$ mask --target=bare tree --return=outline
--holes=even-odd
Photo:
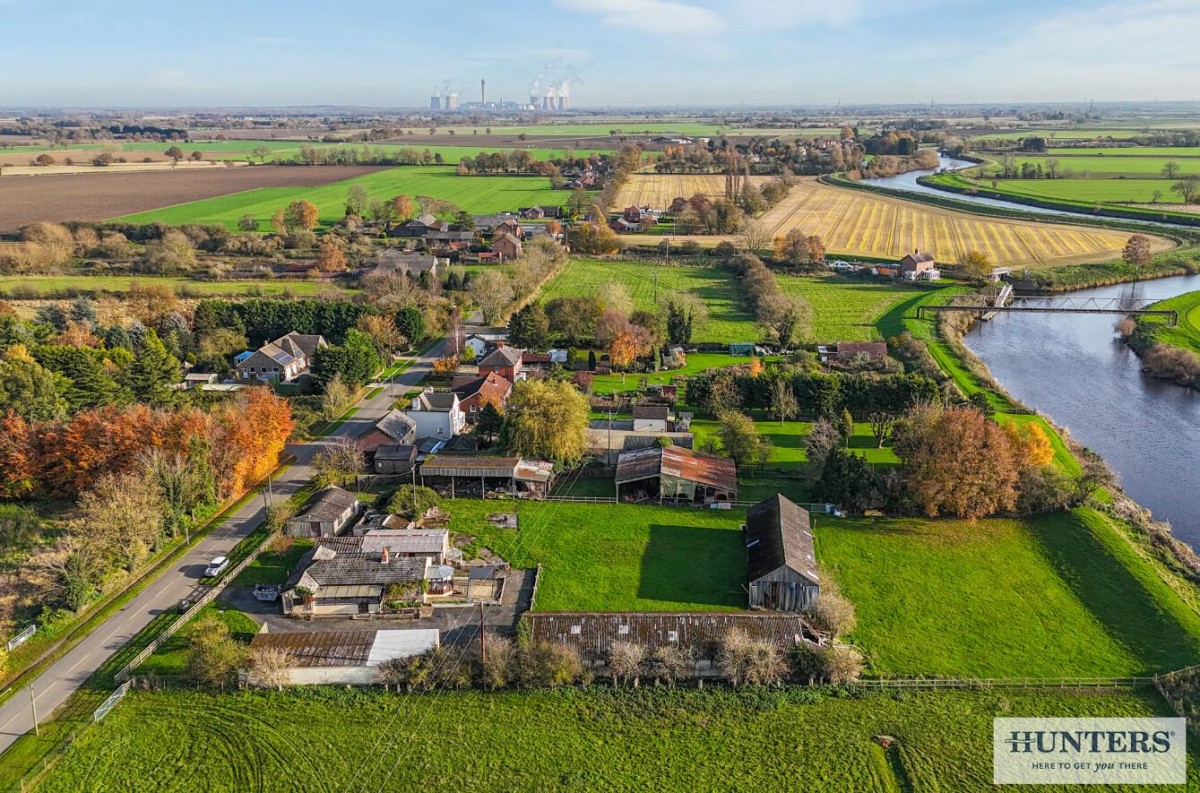
[[[890,435],[897,421],[897,415],[888,411],[878,410],[868,414],[868,421],[870,425],[872,433],[876,439],[877,443],[877,448],[883,448],[884,444]]]
[[[291,656],[285,651],[279,648],[269,647],[261,647],[251,651],[248,661],[247,681],[252,685],[263,688],[273,688],[280,691],[291,682],[289,669],[294,662]]]
[[[781,428],[785,420],[794,418],[799,413],[799,406],[790,379],[786,376],[777,376],[771,383],[771,411],[780,422]]]
[[[820,592],[807,614],[815,627],[836,637],[852,632],[856,624],[856,616],[854,604],[842,595],[834,583],[831,581],[822,585]]]
[[[691,649],[672,644],[664,644],[652,651],[649,657],[648,664],[649,674],[654,677],[656,683],[665,682],[668,686],[673,687],[677,681],[688,677],[694,672],[695,662]]]
[[[723,638],[717,660],[718,668],[725,679],[733,685],[775,685],[782,681],[787,671],[787,667],[778,649],[768,642],[753,640],[742,630],[736,628],[729,631]]]
[[[1161,172],[1164,178],[1171,180],[1176,178],[1180,172],[1180,166],[1178,162],[1174,160],[1168,160],[1163,166]]]
[[[607,663],[609,672],[615,685],[623,682],[632,681],[634,687],[638,686],[639,677],[646,655],[645,646],[634,642],[618,641],[612,644],[608,652]]]
[[[314,456],[312,464],[317,473],[315,480],[322,487],[343,483],[363,471],[365,463],[363,452],[354,439],[343,437],[337,437],[326,443],[323,449]]]
[[[740,247],[752,253],[770,248],[772,243],[771,231],[763,224],[755,221],[751,221],[744,224],[738,237]]]

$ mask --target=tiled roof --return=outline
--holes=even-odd
[[[782,567],[787,567],[815,583],[819,583],[809,512],[784,497],[778,494],[750,508],[747,513],[745,534],[748,560],[748,580],[754,581]]]
[[[503,367],[514,366],[522,361],[523,353],[518,349],[507,346],[502,346],[495,349],[478,362],[479,366]]]
[[[665,405],[634,405],[632,413],[634,419],[667,420],[669,417],[669,407]]]
[[[300,518],[307,518],[322,521],[332,521],[339,517],[357,502],[357,496],[339,487],[331,486],[321,491],[310,503],[305,510],[295,517]]]
[[[450,412],[454,407],[458,399],[456,394],[452,392],[441,392],[428,390],[415,397],[413,409],[435,412]]]
[[[305,554],[285,586],[287,590],[300,583],[310,582],[318,587],[358,585],[385,585],[421,581],[425,571],[425,558],[391,558],[386,565],[382,562],[380,553],[349,552],[336,552],[322,545],[317,545]]]

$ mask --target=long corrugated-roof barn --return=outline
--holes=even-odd
[[[819,581],[810,516],[808,512],[785,497],[778,494],[748,509],[744,533],[747,548],[749,604],[753,608],[789,611],[805,609],[812,605],[819,593]]]

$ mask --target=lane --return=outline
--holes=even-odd
[[[177,562],[81,642],[32,681],[39,722],[43,722],[109,658],[161,614],[172,609],[199,586],[198,580],[207,564],[215,556],[226,555],[265,519],[266,498],[256,497],[230,516]],[[443,339],[415,359],[411,367],[392,382],[372,384],[368,392],[376,386],[386,386],[375,398],[360,400],[356,413],[327,438],[300,444],[289,444],[286,451],[297,461],[272,482],[274,502],[282,502],[306,485],[313,477],[312,458],[332,438],[361,436],[391,409],[393,399],[419,383],[432,369],[432,363],[449,349],[449,340]],[[22,691],[0,706],[0,753],[4,752],[17,738],[34,728],[28,692]]]

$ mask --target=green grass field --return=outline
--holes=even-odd
[[[452,202],[469,212],[478,213],[498,212],[536,204],[560,204],[565,202],[568,192],[550,189],[547,179],[539,177],[498,176],[460,177],[451,166],[406,166],[380,171],[319,187],[260,188],[127,216],[116,220],[135,223],[161,222],[173,225],[191,223],[222,224],[234,230],[239,219],[248,213],[256,218],[260,230],[268,230],[271,215],[292,201],[304,199],[317,204],[322,225],[331,224],[343,218],[348,189],[352,185],[360,185],[366,188],[371,199],[385,200],[400,194],[413,196],[426,195]]]
[[[1116,178],[1026,179],[996,179],[996,187],[992,189],[992,179],[984,178],[977,181],[980,187],[1012,195],[1089,204],[1102,203],[1131,203],[1148,204],[1154,202],[1154,193],[1159,191],[1158,201],[1166,211],[1178,210],[1181,198],[1170,190],[1173,181],[1159,178],[1120,179]],[[951,174],[929,177],[934,181],[953,186],[971,187],[970,183],[958,175]]]
[[[1200,157],[1200,147],[1142,146],[1121,146],[1108,148],[1098,147],[1090,147],[1052,148],[1046,152],[1045,156],[1058,158],[1065,161],[1071,158],[1080,157],[1147,157],[1167,159],[1178,159],[1194,157]]]
[[[1162,176],[1163,166],[1169,161],[1175,161],[1179,165],[1181,174],[1200,174],[1200,160],[1169,156],[1156,157],[1146,156],[1125,156],[1122,150],[1110,150],[1109,154],[1088,156],[1073,154],[1069,156],[1061,156],[1053,150],[1044,156],[1024,157],[1016,157],[1017,168],[1026,162],[1035,167],[1040,164],[1045,168],[1045,160],[1052,158],[1058,159],[1060,171],[1069,168],[1074,172],[1075,176],[1082,177],[1085,171],[1096,177],[1113,177],[1121,175],[1133,177],[1144,177],[1157,178]]]
[[[892,310],[922,296],[928,295],[937,291],[910,285],[869,282],[835,277],[792,277],[778,276],[777,281],[786,293],[799,295],[809,302],[813,310],[813,340],[821,342],[881,340],[892,334],[881,325]]]
[[[1025,520],[940,521],[818,518],[815,531],[819,559],[857,607],[859,625],[852,638],[869,653],[877,672],[893,675],[928,674],[980,676],[1103,676],[1143,674],[1183,667],[1200,661],[1200,617],[1140,558],[1106,518],[1089,509]]]
[[[1179,311],[1178,325],[1168,328],[1163,317],[1145,316],[1138,318],[1139,332],[1150,335],[1154,340],[1200,354],[1200,291],[1188,293],[1154,304],[1152,308]]]
[[[451,515],[451,530],[470,535],[517,567],[544,566],[536,603],[536,610],[658,611],[669,610],[722,610],[745,608],[745,555],[740,530],[742,511],[712,511],[643,505],[508,502],[504,504],[474,500],[456,500],[443,505]],[[519,516],[520,529],[498,529],[485,519],[486,514],[511,510]]]
[[[569,265],[541,291],[543,302],[555,297],[594,294],[608,281],[616,281],[626,286],[634,300],[636,309],[655,309],[654,296],[655,273],[657,268],[659,306],[665,306],[673,294],[689,293],[706,302],[710,315],[708,322],[693,333],[693,342],[719,342],[752,341],[758,337],[752,316],[742,306],[736,284],[731,275],[715,267],[656,267],[651,263],[573,258]]]
[[[447,692],[427,695],[329,689],[272,693],[237,692],[219,696],[191,691],[133,692],[100,724],[86,732],[37,789],[47,793],[143,790],[247,793],[279,789],[281,779],[292,791],[421,790],[433,779],[446,788],[474,788],[483,779],[506,790],[792,790],[802,778],[804,790],[818,793],[853,791],[989,791],[992,787],[992,721],[995,716],[1132,716],[1171,715],[1164,702],[1151,692],[998,691],[822,696],[803,690],[752,691],[598,689],[508,693]],[[872,739],[883,732],[898,737],[897,747],[885,753]],[[1104,790],[1132,791],[1115,785]]]
[[[108,293],[117,294],[128,292],[132,284],[168,286],[178,294],[193,296],[265,295],[315,295],[332,288],[344,292],[355,292],[323,282],[289,280],[221,281],[199,281],[183,277],[82,275],[47,276],[23,275],[0,277],[0,293],[11,293],[15,291],[30,291],[42,294]]]

